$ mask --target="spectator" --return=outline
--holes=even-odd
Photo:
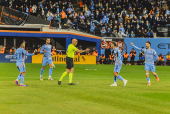
[[[60,11],[61,16],[61,20],[62,26],[64,24],[64,20],[66,16],[66,14],[63,9],[61,13]]]
[[[101,64],[105,64],[105,57],[103,53],[101,57],[100,55],[100,61],[99,59],[100,63]]]
[[[164,57],[161,53],[157,56],[159,57],[159,61],[158,65],[161,65],[162,66],[164,62]]]
[[[65,15],[64,22],[63,21],[64,25],[66,24],[68,20],[67,15]]]
[[[66,27],[67,25],[70,29],[72,25],[72,22],[68,19],[66,23]]]
[[[111,51],[109,46],[108,45],[106,50],[105,48],[105,61],[108,62],[109,62],[109,55],[111,55]]]
[[[131,31],[131,35],[130,36],[131,38],[135,38],[135,35],[133,31]]]
[[[79,17],[80,20],[83,20],[81,19],[85,20],[85,17],[82,12]]]
[[[150,38],[154,38],[154,34],[152,30],[150,30],[149,36]]]
[[[106,32],[105,27],[102,27],[101,32],[101,36],[106,36]]]
[[[126,34],[122,33],[121,29],[118,34],[118,37],[122,37],[120,38],[126,37]]]
[[[32,12],[35,17],[37,14],[37,7],[35,3],[32,7]]]
[[[83,1],[81,0],[78,2],[80,9],[80,11],[83,11]]]
[[[125,33],[125,30],[122,24],[119,29],[119,32],[122,31],[120,32]]]
[[[167,59],[167,65],[170,65],[170,53],[168,53],[166,57]]]
[[[124,34],[126,34],[125,38],[129,38],[129,34],[127,30],[126,33]]]
[[[170,26],[170,16],[169,14],[167,21],[167,26]]]
[[[54,55],[56,55],[57,54],[55,46],[53,46],[51,54]]]
[[[102,18],[102,23],[108,23],[108,17],[107,19],[105,15],[103,19]]]
[[[131,63],[132,64],[134,64],[135,56],[136,56],[136,52],[133,47],[131,51],[130,51]]]
[[[121,15],[119,14],[118,20],[118,24],[123,23],[123,19]]]
[[[92,23],[91,26],[90,32],[94,34],[95,29],[96,27],[94,23]]]
[[[75,19],[72,26],[74,29],[78,29],[78,23],[76,19]]]
[[[46,17],[44,13],[44,11],[41,12],[41,17],[42,19],[46,19]]]
[[[122,11],[121,12],[121,16],[123,13],[127,14],[127,12],[124,7]]]
[[[123,63],[126,65],[129,58],[129,53],[128,55],[127,50],[123,55]]]
[[[51,15],[50,13],[48,17],[47,15],[47,20],[50,21],[54,18],[51,16]]]
[[[118,32],[117,34],[117,30],[113,30],[112,35],[114,37],[119,37]]]
[[[107,34],[107,36],[111,36],[112,31],[111,28],[108,28],[106,32]]]

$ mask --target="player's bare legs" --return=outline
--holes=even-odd
[[[25,75],[25,72],[22,72],[21,75],[21,82],[20,86],[23,86],[25,87],[28,86],[23,84]]]
[[[54,80],[51,78],[53,67],[53,63],[49,64],[50,69],[49,70],[49,76],[48,80]]]
[[[146,70],[146,76],[148,83],[148,85],[151,85],[149,74],[149,70]]]
[[[43,81],[43,79],[42,75],[44,71],[45,67],[46,66],[42,66],[40,74],[40,80]]]
[[[152,73],[156,78],[157,81],[159,81],[159,77],[158,77],[157,73],[153,72]]]
[[[109,86],[117,86],[117,78],[123,81],[124,82],[124,86],[126,86],[127,82],[128,81],[124,79],[117,73],[119,72],[113,72],[114,78],[114,83],[111,85]]]

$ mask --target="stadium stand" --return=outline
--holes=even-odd
[[[149,38],[155,38],[154,32],[156,32],[156,26],[170,26],[170,0],[167,1],[163,0],[80,0],[76,6],[71,0],[53,1],[45,0],[47,1],[41,0],[24,0],[19,1],[13,0],[12,3],[5,3],[9,1],[6,1],[0,4],[20,11],[25,12],[43,19],[56,22],[53,26],[57,26],[59,28],[67,26],[70,28],[97,35],[102,36],[123,37],[127,38],[130,37],[134,38],[135,37],[144,38],[142,37]]]

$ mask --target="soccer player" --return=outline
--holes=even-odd
[[[67,67],[66,65],[66,70],[62,75],[60,79],[58,81],[58,85],[61,85],[61,83],[64,77],[69,73],[69,84],[67,85],[74,85],[76,84],[72,83],[72,79],[74,70],[74,66],[73,62],[74,54],[75,52],[82,53],[86,51],[89,51],[88,47],[86,50],[79,50],[75,47],[77,44],[78,43],[77,39],[72,39],[72,43],[68,46],[67,53],[66,61]]]
[[[124,82],[124,86],[126,86],[127,82],[128,81],[124,79],[119,75],[122,65],[122,55],[120,51],[118,45],[117,47],[117,42],[112,42],[111,45],[111,47],[114,51],[115,65],[113,75],[114,73],[114,83],[111,85],[109,86],[117,86],[117,78]]]
[[[28,53],[26,52],[25,47],[25,42],[21,42],[23,43],[20,43],[20,46],[16,51],[14,55],[14,57],[16,57],[17,58],[16,65],[20,73],[18,77],[15,81],[15,82],[17,85],[27,87],[25,86],[28,86],[23,84],[26,70],[25,69],[25,56],[29,56],[30,55],[31,56],[35,54]],[[19,82],[18,82],[21,77],[21,82],[19,85]]]
[[[40,74],[40,80],[43,81],[43,79],[42,75],[44,71],[46,64],[48,63],[50,68],[49,71],[49,76],[48,80],[54,80],[51,78],[53,67],[53,63],[51,55],[52,46],[50,44],[50,38],[46,38],[46,44],[43,45],[40,51],[40,53],[43,53],[42,66]]]
[[[155,56],[157,60],[159,60],[158,56],[155,50],[150,47],[151,45],[151,44],[148,40],[146,43],[146,49],[144,48],[139,48],[136,46],[131,42],[131,44],[134,48],[143,52],[144,52],[145,56],[145,66],[146,76],[148,83],[148,85],[151,85],[149,74],[149,69],[151,71],[154,76],[155,76],[157,81],[159,81],[159,77],[158,76],[156,72],[155,74],[155,71],[154,58]]]

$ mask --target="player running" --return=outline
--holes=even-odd
[[[46,64],[48,63],[50,68],[49,71],[49,76],[48,80],[54,80],[51,78],[53,67],[53,63],[51,55],[51,51],[52,47],[50,44],[50,38],[47,38],[46,40],[46,44],[43,45],[40,51],[40,53],[43,53],[42,66],[40,74],[40,80],[43,81],[43,79],[42,75],[44,71]]]
[[[155,56],[157,60],[159,60],[158,56],[155,50],[150,47],[151,45],[151,44],[148,40],[146,43],[146,50],[145,48],[141,49],[143,48],[139,48],[136,46],[131,42],[131,44],[134,48],[143,52],[144,52],[145,56],[145,66],[146,76],[148,83],[148,85],[151,85],[149,74],[149,69],[151,71],[154,76],[155,76],[157,81],[159,81],[159,77],[158,76],[156,72],[155,74],[155,71],[154,58]]]
[[[69,45],[67,51],[66,64],[67,64],[66,69],[66,70],[62,75],[60,79],[58,81],[58,85],[61,85],[62,80],[69,72],[69,84],[67,85],[74,85],[76,84],[72,83],[72,79],[74,70],[74,66],[73,62],[74,54],[75,52],[82,53],[86,51],[89,51],[88,47],[86,50],[79,50],[74,46],[76,46],[78,42],[77,39],[73,39],[72,42],[73,43]]]
[[[26,52],[25,47],[25,42],[21,42],[23,43],[20,43],[20,46],[16,51],[14,55],[14,57],[16,57],[17,58],[16,65],[20,73],[18,77],[15,81],[15,82],[17,85],[27,87],[25,86],[28,86],[23,84],[26,70],[25,69],[25,56],[31,56],[35,54],[28,53]],[[19,82],[18,82],[21,77],[21,82],[19,85]]]
[[[114,51],[115,65],[113,75],[114,73],[114,83],[111,85],[109,86],[117,86],[117,78],[123,81],[124,82],[124,86],[126,86],[127,82],[128,81],[124,79],[117,73],[121,73],[120,72],[122,65],[122,55],[119,49],[119,47],[117,47],[117,42],[112,42],[111,45],[111,47]]]

